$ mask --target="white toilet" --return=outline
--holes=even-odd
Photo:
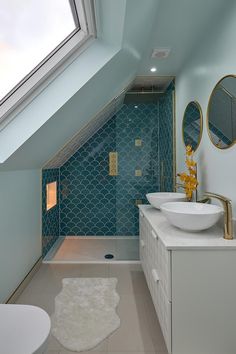
[[[50,332],[51,324],[50,318],[46,312],[39,307],[27,305],[22,305],[0,304],[0,354],[41,354],[46,350],[47,340]]]

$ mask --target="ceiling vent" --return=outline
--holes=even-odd
[[[169,48],[154,48],[152,52],[151,57],[157,59],[165,59],[169,56],[171,49]]]

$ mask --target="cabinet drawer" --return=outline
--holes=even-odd
[[[158,237],[147,220],[143,215],[144,214],[140,213],[140,241],[139,239],[140,245],[140,257],[141,261],[145,260],[150,263],[156,266],[157,268],[157,259],[158,253],[157,255],[158,241]]]
[[[149,222],[141,212],[140,215],[140,257],[143,269],[155,308],[169,353],[171,353],[171,260],[170,251],[168,251]]]
[[[169,353],[171,353],[171,303],[168,299],[161,285],[161,283],[158,289],[157,302],[157,308],[158,316],[163,335],[166,343],[167,348]]]
[[[149,226],[148,237],[146,251],[146,258],[151,268],[154,268],[158,271],[159,281],[169,301],[171,301],[171,260],[170,251],[167,250],[164,245],[150,225]]]
[[[171,252],[167,250],[163,243],[160,240],[158,244],[158,248],[157,253],[158,251],[157,260],[158,264],[157,265],[158,270],[162,287],[169,301],[171,301],[172,297],[171,292]]]
[[[157,234],[149,222],[140,211],[140,257],[142,264],[148,263],[150,269],[154,268],[157,269],[162,287],[169,301],[171,301],[171,262],[170,251],[167,250],[164,245],[159,238]],[[144,265],[147,267],[147,264]]]
[[[147,273],[147,280],[149,288],[152,298],[156,311],[160,324],[169,354],[171,351],[171,303],[168,299],[165,293],[159,278],[159,275],[156,269],[151,269],[150,267],[144,271]]]
[[[146,242],[147,236],[147,228],[146,221],[144,216],[140,211],[139,224],[139,247],[140,259],[143,267],[147,260],[147,240]]]
[[[147,255],[148,261],[151,267],[158,268],[158,254],[159,240],[157,235],[153,229],[152,228],[150,224],[147,225],[148,230],[147,237]]]

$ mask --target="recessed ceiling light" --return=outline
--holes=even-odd
[[[152,72],[156,72],[157,71],[156,67],[153,67],[149,70]]]

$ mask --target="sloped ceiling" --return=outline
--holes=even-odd
[[[96,0],[98,19],[98,39],[84,52],[40,94],[9,124],[0,133],[0,170],[7,170],[41,168],[81,129],[114,97],[126,87],[133,80],[136,75],[138,64],[146,47],[156,15],[159,1],[155,0],[100,0]],[[145,27],[139,25],[144,19],[148,20]]]
[[[80,148],[111,118],[122,108],[127,91],[136,92],[136,91],[140,92],[147,89],[149,90],[151,89],[161,93],[164,93],[169,85],[173,79],[173,77],[157,77],[141,76],[137,76],[129,87],[124,88],[120,93],[109,102],[90,120],[88,124],[78,131],[71,140],[66,143],[56,154],[53,158],[48,161],[43,168],[47,169],[52,168],[59,168]]]
[[[123,90],[120,94],[103,107],[101,111],[97,113],[94,118],[90,120],[88,124],[83,127],[55,156],[49,161],[48,161],[44,167],[45,169],[52,168],[58,168],[62,166],[67,160],[93,136],[104,124],[120,110],[123,105],[124,98],[125,96],[126,90]]]
[[[157,65],[157,72],[153,75],[164,76],[176,76],[186,64],[190,55],[198,50],[199,43],[205,40],[209,28],[216,25],[225,5],[225,0],[200,0],[196,1],[184,0],[95,0],[98,29],[98,37],[90,47],[83,53],[18,115],[16,119],[0,132],[0,170],[41,168],[89,122],[112,98],[116,96],[139,75],[152,75],[149,70],[150,66]],[[150,59],[152,49],[157,47],[171,47],[170,56],[165,60]]]

